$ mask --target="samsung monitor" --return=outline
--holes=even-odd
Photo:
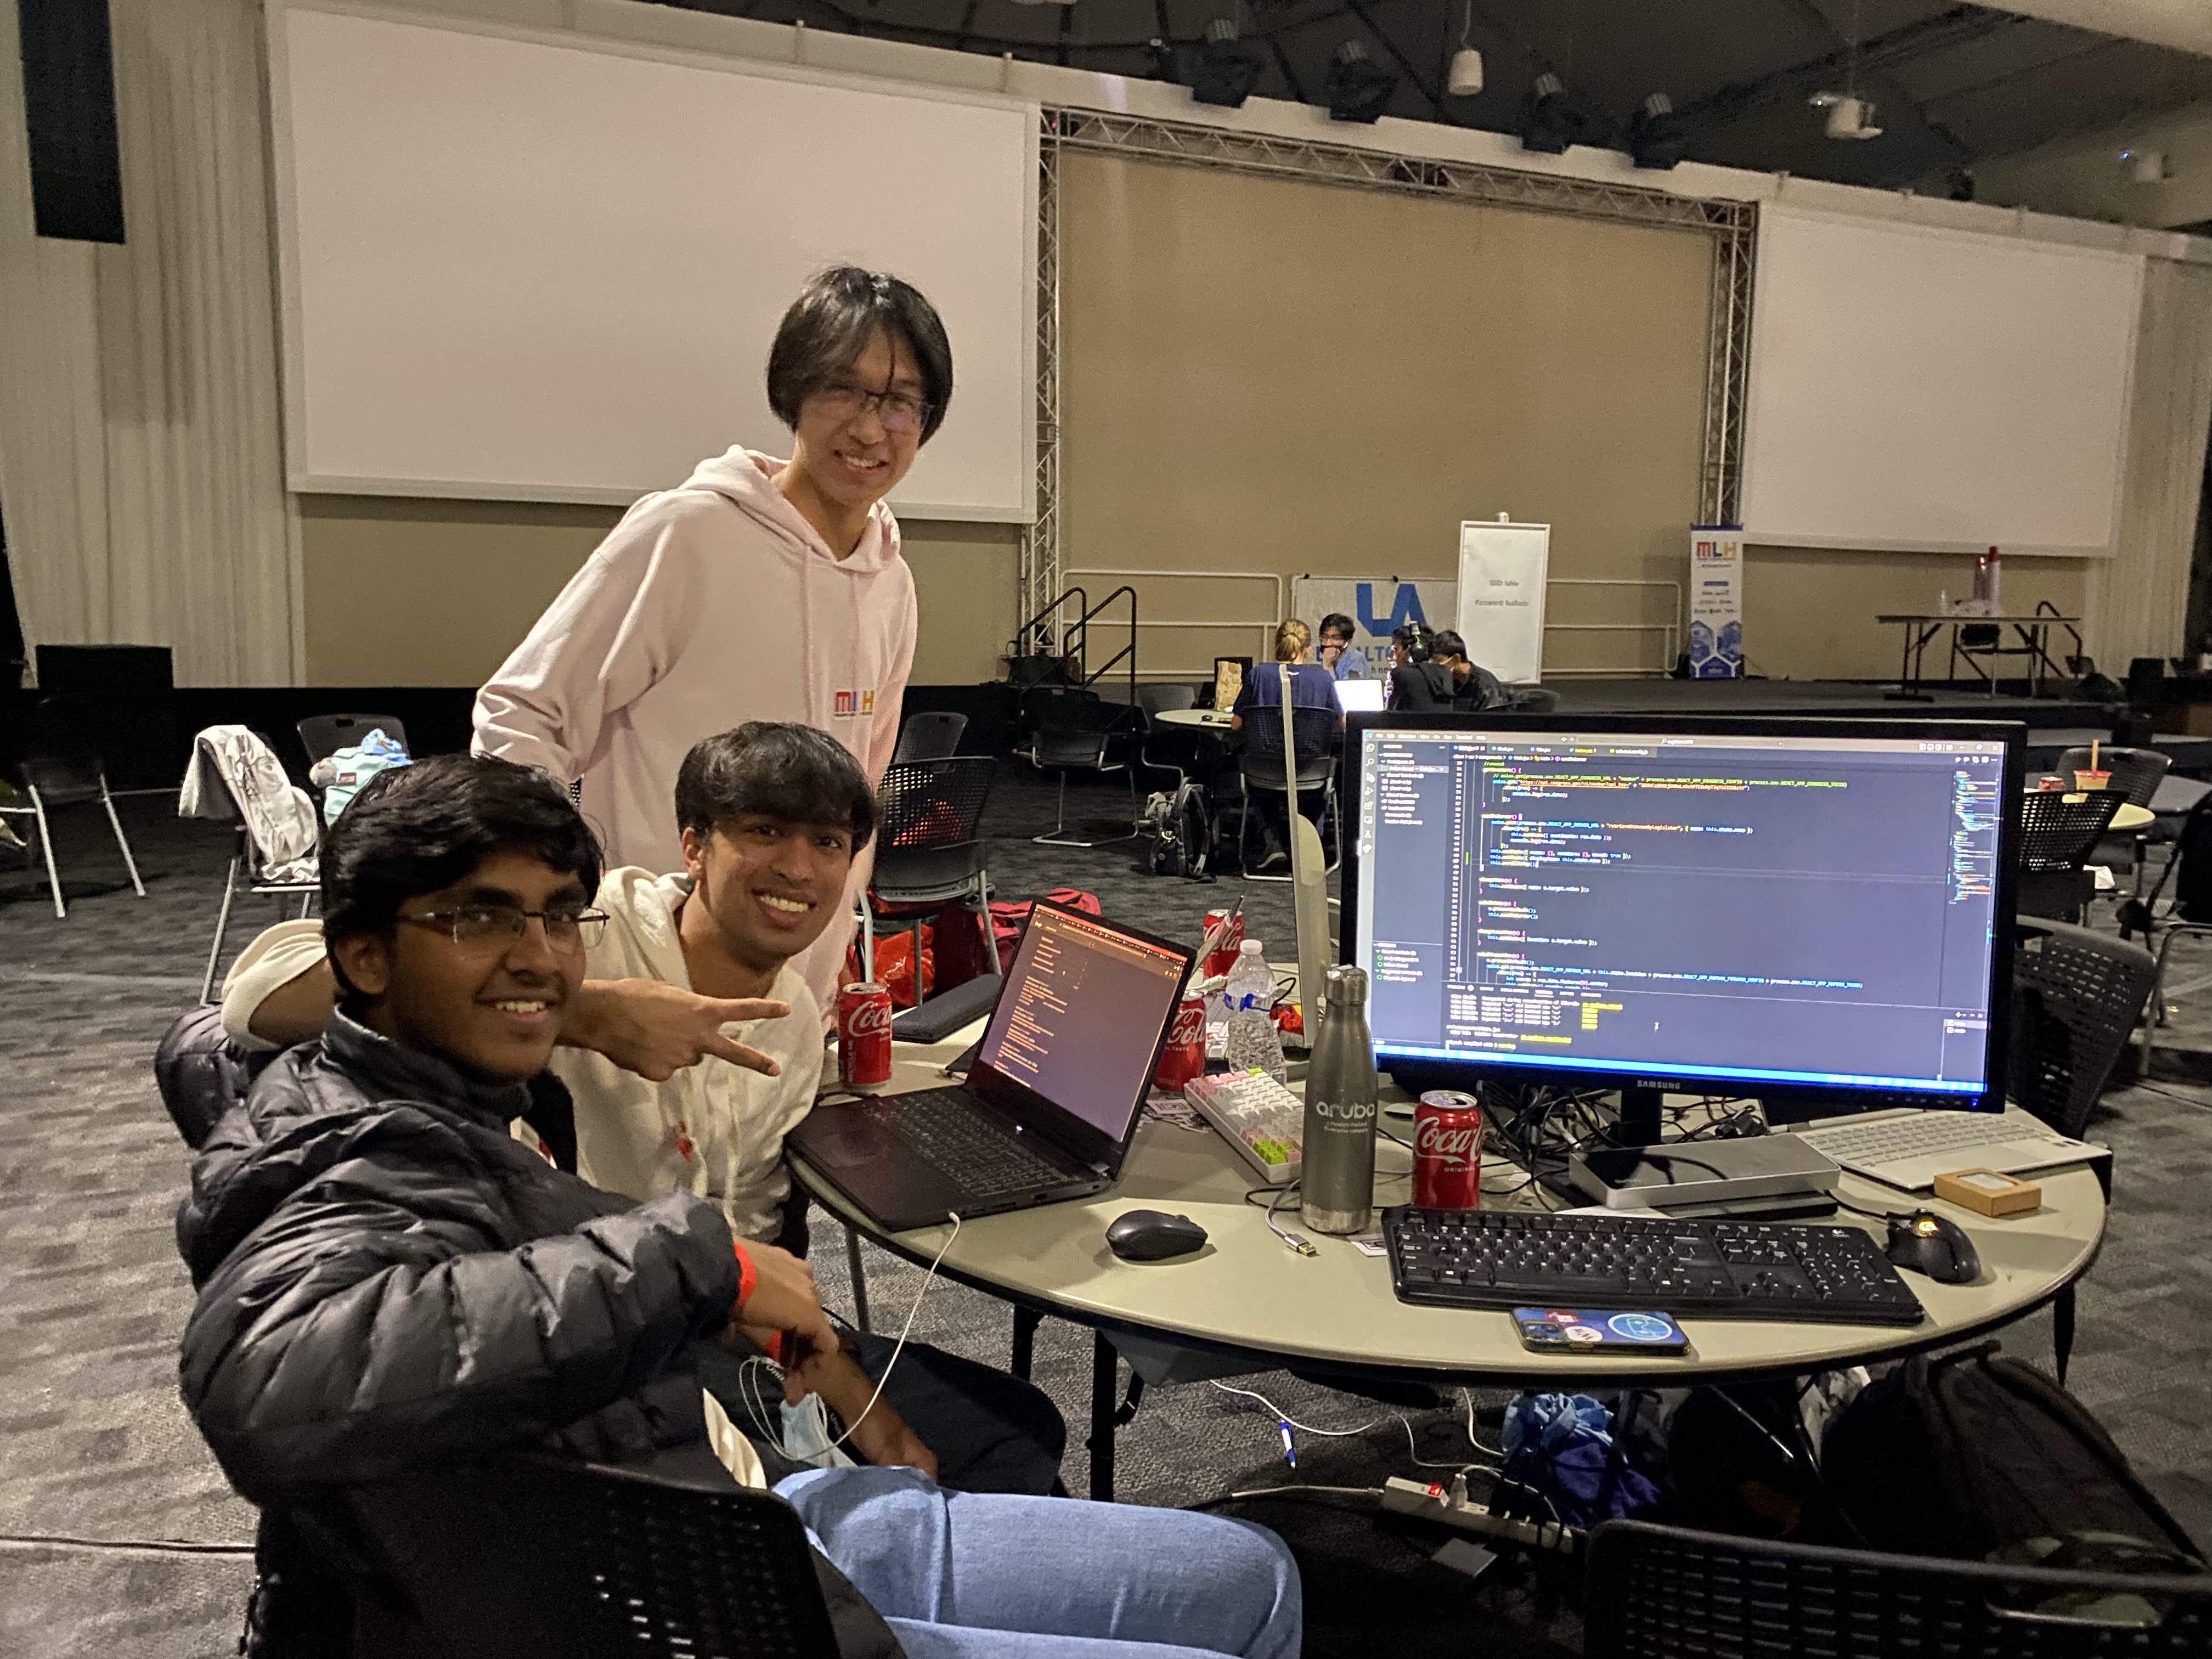
[[[2012,908],[2010,848],[2018,816],[2023,728],[2005,724],[1728,718],[1404,714],[1352,716],[1345,759],[1355,817],[1344,863],[1342,957],[1367,970],[1377,1063],[1431,1081],[1507,1080],[1623,1091],[1623,1140],[1655,1139],[1663,1092],[1758,1097],[1790,1114],[1905,1104],[2001,1109]]]

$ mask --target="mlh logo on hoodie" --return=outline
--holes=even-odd
[[[876,692],[872,689],[854,689],[836,690],[834,694],[833,713],[836,717],[872,716]]]

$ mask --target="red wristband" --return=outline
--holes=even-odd
[[[755,1288],[757,1278],[756,1269],[742,1242],[733,1240],[733,1248],[739,1268],[739,1286],[736,1304],[737,1309],[741,1310],[750,1299]]]

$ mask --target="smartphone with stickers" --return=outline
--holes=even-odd
[[[1523,1346],[1532,1352],[1583,1352],[1612,1355],[1636,1352],[1681,1356],[1689,1351],[1687,1339],[1670,1316],[1656,1311],[1603,1311],[1525,1307],[1514,1310],[1513,1316]]]

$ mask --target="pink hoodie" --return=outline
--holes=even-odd
[[[858,759],[872,784],[879,781],[895,748],[917,625],[913,583],[892,513],[878,502],[855,551],[842,562],[770,481],[785,463],[736,447],[702,462],[681,488],[641,498],[578,572],[476,698],[474,750],[538,766],[563,781],[581,781],[580,808],[605,842],[608,864],[672,873],[683,868],[672,798],[683,756],[696,740],[753,719],[803,722],[832,734]],[[835,920],[816,946],[796,962],[825,1009],[832,1006],[849,925]],[[855,860],[853,895],[865,884],[869,860]]]

